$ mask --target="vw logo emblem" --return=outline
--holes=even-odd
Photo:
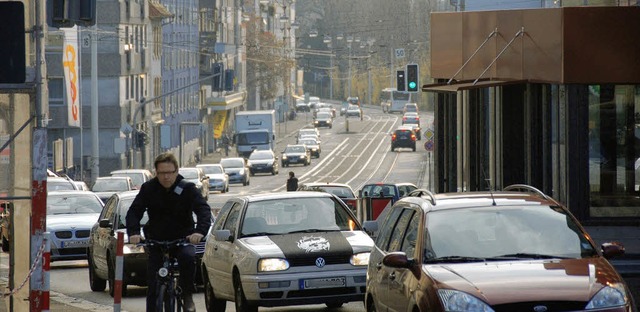
[[[315,260],[315,265],[320,268],[324,267],[326,263],[325,259],[321,257],[320,257]]]
[[[533,311],[538,312],[545,312],[549,309],[545,306],[539,305],[534,307],[533,306]]]

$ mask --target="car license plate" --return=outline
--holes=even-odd
[[[331,288],[336,287],[346,287],[346,277],[332,277],[330,278],[307,279],[301,281],[301,288],[306,289]]]
[[[87,247],[89,246],[89,242],[88,240],[84,240],[82,241],[63,241],[61,244],[61,248],[70,248]]]

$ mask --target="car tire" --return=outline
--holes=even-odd
[[[377,309],[374,303],[373,302],[372,300],[371,303],[370,301],[368,305],[367,303],[366,311],[369,312],[377,312]]]
[[[412,148],[412,152],[413,150],[415,153],[416,149],[416,147],[415,144]]]
[[[96,275],[95,270],[94,264],[92,260],[91,261],[92,257],[93,256],[89,255],[88,259],[89,275],[90,289],[95,292],[100,292],[105,290],[106,288],[106,280],[101,278]]]
[[[108,264],[109,288],[109,293],[112,298],[114,297],[115,293],[115,267],[114,260],[109,256]],[[122,283],[122,297],[126,296],[127,289],[127,285],[123,282]]]
[[[257,312],[258,310],[257,305],[249,303],[246,298],[243,289],[242,284],[238,275],[236,274],[234,277],[234,292],[235,310],[239,312]]]
[[[242,186],[247,186],[248,185],[248,181],[246,180],[244,180],[242,184],[244,185]]]
[[[393,144],[391,147],[391,152],[395,151],[394,150]]]
[[[10,244],[8,239],[7,238],[3,236],[2,239],[2,251],[4,252],[8,252],[10,248]]]
[[[215,296],[212,285],[205,271],[203,274],[205,280],[204,287],[204,294],[206,311],[211,312],[226,312],[226,300],[217,299]]]

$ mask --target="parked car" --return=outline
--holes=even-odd
[[[292,164],[301,164],[304,166],[310,165],[311,161],[311,156],[310,152],[305,145],[301,144],[295,145],[288,145],[282,153],[281,157],[281,161],[282,167],[287,167]]]
[[[237,183],[241,183],[245,186],[250,184],[250,180],[249,169],[247,163],[245,159],[241,157],[233,157],[229,158],[225,158],[221,159],[220,163],[229,177],[229,184]]]
[[[249,157],[248,161],[249,165],[249,170],[251,175],[255,175],[257,173],[270,173],[271,175],[275,175],[279,173],[279,169],[278,158],[272,150],[254,150]]]
[[[228,192],[229,188],[229,179],[228,174],[226,174],[222,165],[218,164],[199,164],[195,167],[201,168],[204,172],[209,178],[209,191],[219,191],[222,193]]]
[[[398,148],[408,148],[412,149],[412,151],[416,152],[416,142],[417,138],[415,132],[411,129],[400,127],[391,133],[391,152]]]
[[[102,201],[104,202],[115,193],[133,190],[136,189],[131,178],[127,176],[123,176],[117,177],[112,176],[110,177],[98,177],[92,187],[92,191],[99,196]]]
[[[346,112],[346,117],[356,117],[360,118],[361,116],[361,110],[360,106],[356,105],[349,105]]]
[[[50,261],[69,260],[83,260],[87,258],[87,250],[89,246],[89,235],[91,228],[98,218],[104,204],[97,195],[92,192],[82,191],[50,191],[47,195],[47,204],[46,229],[50,234]]]
[[[126,295],[128,285],[147,286],[147,265],[148,257],[143,247],[128,243],[128,238],[126,234],[126,214],[139,190],[116,193],[107,201],[99,217],[91,229],[88,252],[89,282],[92,291],[104,291],[108,282],[110,295],[114,297],[114,290],[117,234],[120,232],[124,233],[122,295]],[[197,285],[202,285],[202,279],[199,270],[205,243],[203,242],[195,245],[196,249],[197,272],[195,281]],[[145,225],[148,220],[146,212],[141,221],[141,225]]]
[[[382,221],[368,267],[365,307],[369,311],[636,311],[628,286],[608,260],[624,253],[624,247],[618,243],[605,243],[598,247],[567,208],[531,186],[516,185],[497,192],[469,192],[432,194],[425,190],[417,190],[394,204],[387,218]],[[371,231],[377,228],[378,221],[365,221],[365,229]]]
[[[205,302],[207,311],[223,311],[227,301],[235,301],[235,311],[256,312],[259,306],[269,307],[308,304],[325,304],[331,308],[337,308],[348,302],[363,300],[366,267],[373,241],[362,229],[359,222],[347,206],[333,195],[322,192],[282,192],[230,198],[223,206],[212,228],[212,234],[207,240],[202,263],[205,285]]]
[[[153,175],[149,170],[145,169],[124,169],[120,170],[115,170],[110,173],[111,176],[129,176],[133,181],[134,185],[138,190],[142,184],[152,179]]]
[[[180,167],[179,170],[179,174],[182,175],[187,182],[194,183],[196,187],[201,194],[204,199],[208,201],[209,195],[209,178],[204,172],[201,168],[193,167]]]
[[[316,139],[312,138],[304,138],[300,140],[299,139],[299,144],[303,144],[309,151],[311,156],[312,157],[320,158],[321,148],[319,143]]]
[[[319,182],[307,182],[299,185],[298,191],[321,191],[329,193],[334,195],[341,199],[352,211],[356,215],[357,197],[351,187],[347,184],[341,183]]]
[[[313,123],[316,128],[323,127],[325,127],[332,128],[333,120],[333,118],[330,112],[318,112],[315,118],[314,119]]]

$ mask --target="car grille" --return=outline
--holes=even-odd
[[[55,231],[55,236],[60,239],[69,239],[73,237],[74,237],[73,232],[71,231],[57,231],[56,233]],[[77,230],[79,231],[75,231],[75,237],[78,238],[88,238],[90,234],[90,230]]]
[[[315,266],[316,260],[319,256],[314,256],[312,257],[292,258],[288,258],[289,263],[291,267],[298,266]],[[325,265],[345,264],[349,264],[351,256],[347,255],[339,255],[335,256],[322,256],[325,260]]]
[[[495,312],[520,311],[537,311],[539,310],[534,308],[543,306],[546,307],[546,311],[582,311],[587,304],[587,302],[577,301],[551,301],[537,302],[533,302],[522,302],[514,303],[492,306]]]
[[[313,289],[304,290],[290,291],[289,290],[287,298],[303,298],[307,297],[330,296],[343,296],[349,294],[358,294],[358,287],[342,287],[340,288]],[[360,288],[361,293],[364,293],[364,287]]]

